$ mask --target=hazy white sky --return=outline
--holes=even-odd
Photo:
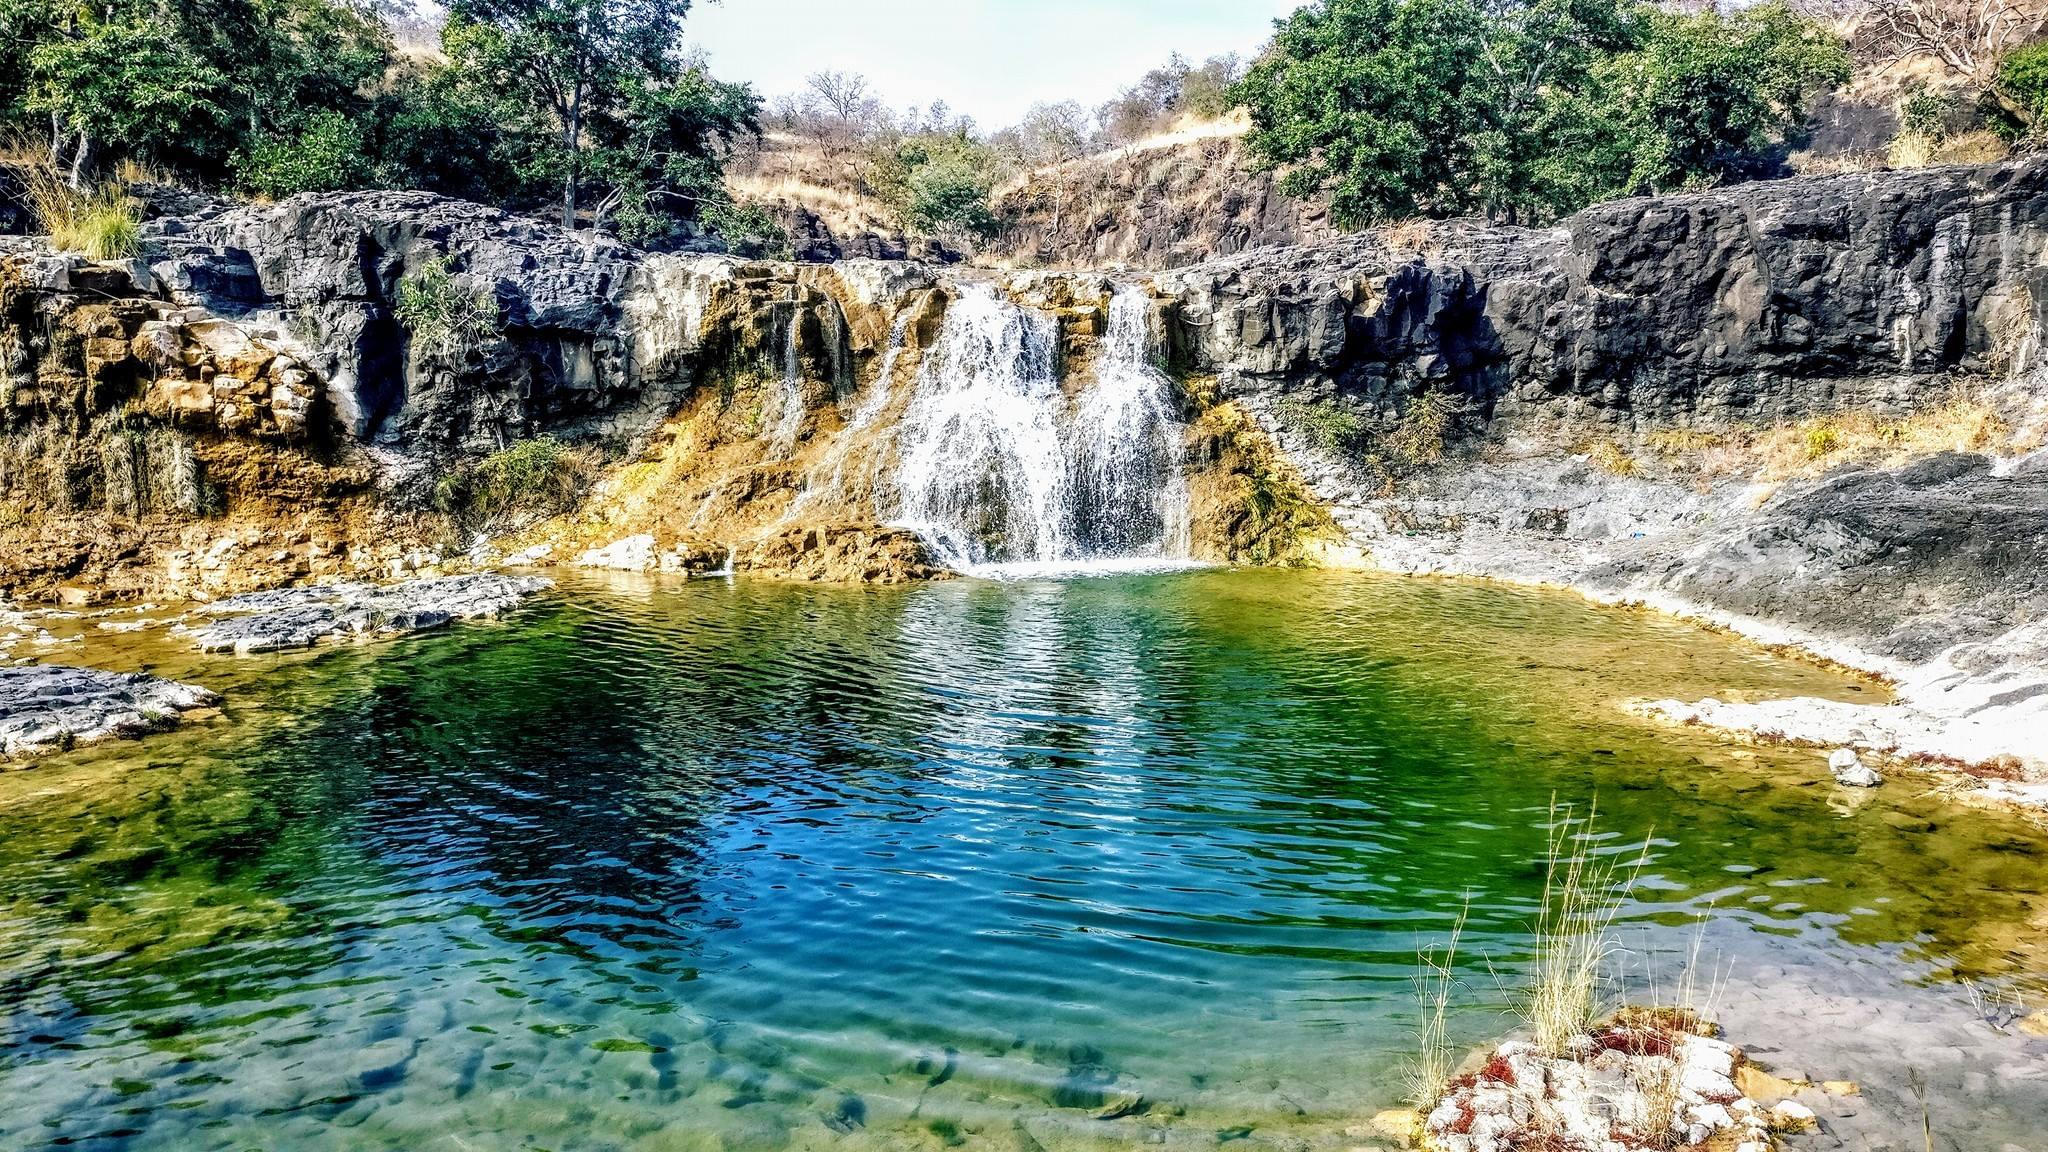
[[[1194,61],[1231,50],[1249,56],[1269,37],[1273,19],[1291,11],[1304,0],[715,0],[697,0],[686,23],[686,39],[709,54],[712,70],[721,80],[750,82],[766,98],[800,89],[807,74],[826,69],[859,72],[897,109],[942,99],[989,130],[1014,122],[1034,102],[1077,99],[1092,108],[1177,50]]]

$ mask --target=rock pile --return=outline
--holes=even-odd
[[[53,665],[30,665],[0,668],[0,751],[9,756],[38,754],[109,737],[142,735],[175,727],[180,714],[217,703],[218,697],[207,689],[135,673],[122,673]]]
[[[1497,1152],[1536,1147],[1592,1152],[1638,1152],[1643,1149],[1712,1148],[1746,1152],[1770,1152],[1773,1114],[1738,1088],[1738,1076],[1747,1061],[1740,1049],[1711,1035],[1712,1027],[1690,1012],[1626,1010],[1578,1039],[1567,1054],[1551,1058],[1525,1040],[1500,1044],[1479,1070],[1457,1079],[1421,1123],[1428,1147],[1444,1152]]]

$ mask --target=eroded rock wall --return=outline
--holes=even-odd
[[[2048,160],[2002,166],[1853,174],[1752,184],[1700,194],[1619,201],[1589,210],[1550,230],[1493,229],[1459,224],[1421,226],[1314,247],[1256,251],[1160,275],[1160,290],[1176,302],[1175,355],[1187,368],[1238,378],[1247,389],[1282,387],[1371,410],[1397,408],[1409,394],[1433,387],[1455,391],[1492,418],[1522,423],[1714,424],[1787,418],[1849,407],[1910,405],[1931,383],[1959,372],[2001,372],[2022,354],[2048,303]]]

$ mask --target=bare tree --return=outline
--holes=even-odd
[[[866,78],[859,74],[827,70],[811,74],[806,79],[808,93],[829,114],[843,120],[856,120],[873,98]]]
[[[788,127],[816,138],[830,156],[839,156],[860,146],[890,121],[889,112],[861,74],[826,70],[809,75],[804,92],[780,102],[778,109]]]
[[[1880,56],[1890,62],[1919,56],[1935,59],[1963,79],[1988,84],[2002,56],[2038,36],[2048,24],[2048,0],[1870,0],[1860,30]]]

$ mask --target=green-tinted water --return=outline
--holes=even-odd
[[[1949,810],[1902,787],[1845,798],[1811,752],[1757,753],[1626,718],[1627,697],[1875,692],[1666,620],[1496,587],[1333,574],[1211,573],[857,592],[718,581],[576,586],[507,621],[404,642],[257,661],[197,658],[145,637],[90,645],[96,663],[147,662],[230,693],[227,717],[149,742],[86,751],[0,778],[0,1148],[1108,1148],[1150,1139],[1190,1147],[1354,1147],[1360,1120],[1396,1100],[1411,1021],[1413,956],[1471,902],[1463,1036],[1476,1042],[1509,1027],[1496,1013],[1525,949],[1551,799],[1598,800],[1614,849],[1655,836],[1629,930],[1632,947],[1667,961],[1685,950],[1703,913],[1731,984],[1787,964],[1882,971],[1888,987],[1955,966],[1999,977],[2038,972],[2039,841],[2010,820]]]

